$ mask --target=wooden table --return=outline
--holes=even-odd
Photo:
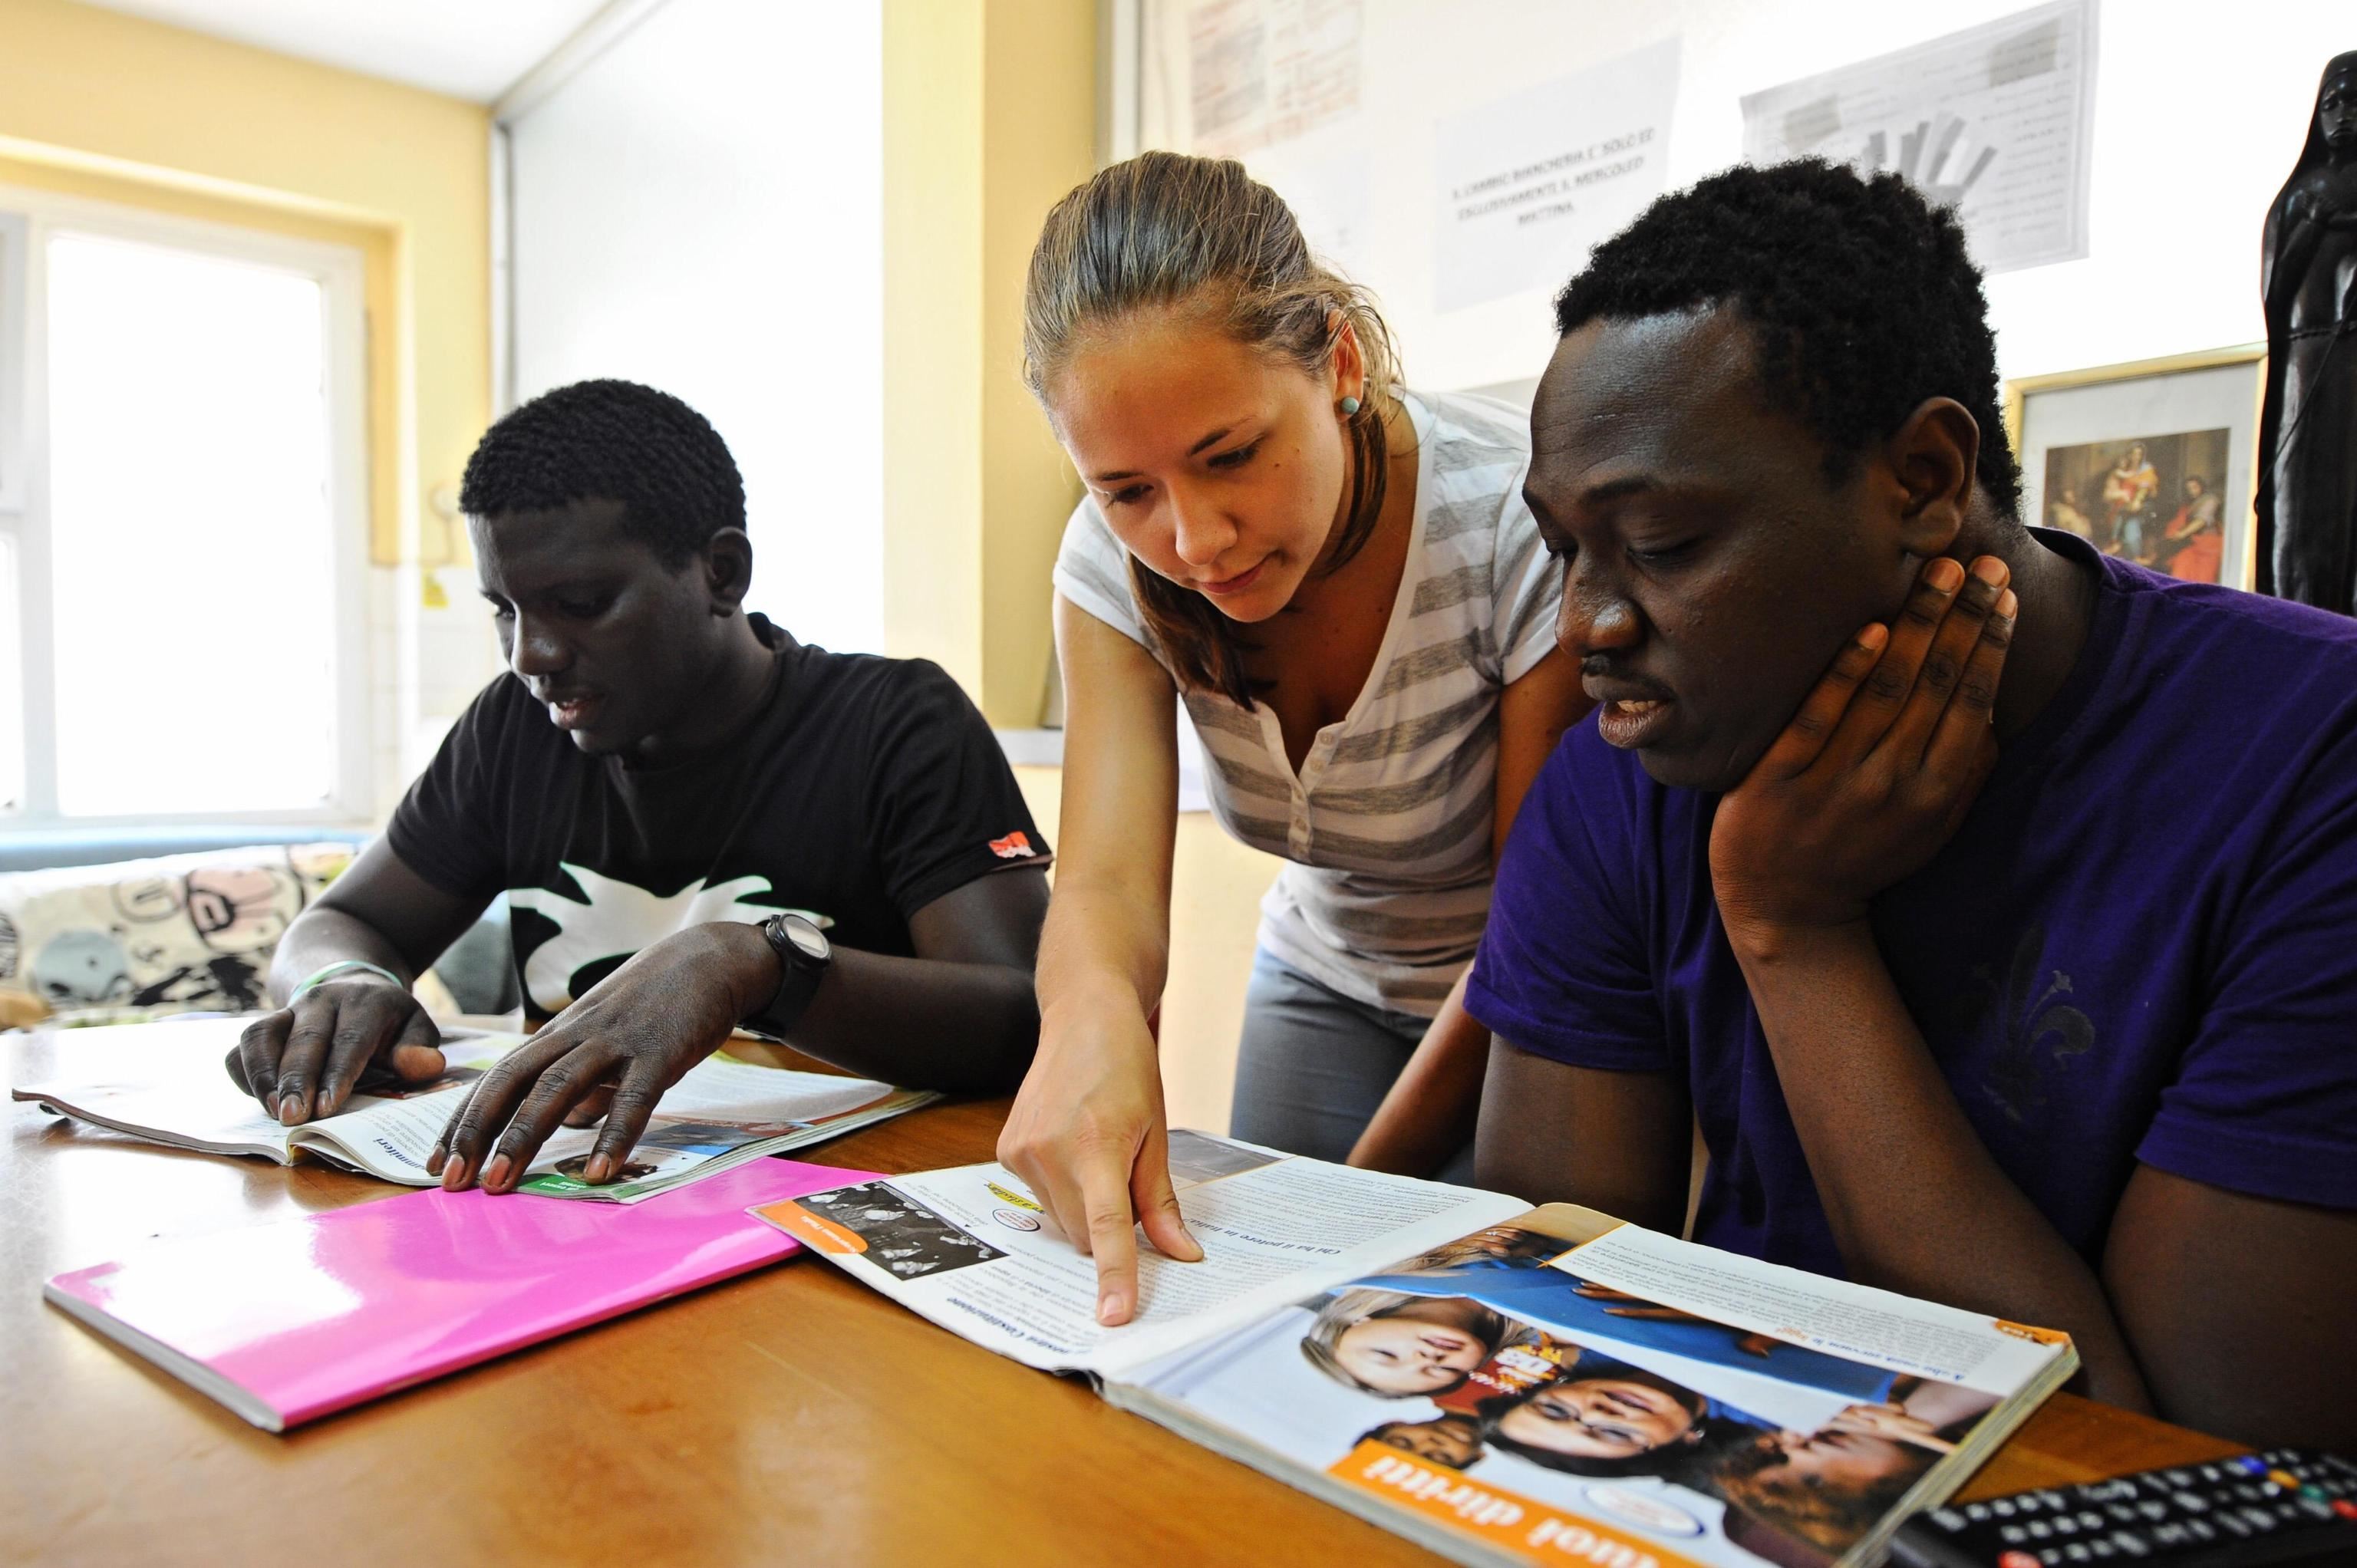
[[[295,1168],[162,1150],[14,1104],[0,1153],[0,1563],[379,1563],[452,1568],[495,1561],[651,1563],[1083,1563],[1173,1568],[1204,1563],[1405,1564],[1437,1561],[1406,1542],[1106,1405],[1082,1385],[1029,1370],[959,1341],[811,1260],[797,1260],[281,1436],[271,1436],[45,1305],[38,1292],[48,1274],[122,1255],[151,1237],[227,1229],[387,1196],[384,1185],[308,1164]],[[1979,1475],[1967,1495],[1990,1494],[2239,1453],[2231,1444],[2060,1395]],[[821,1147],[823,1162],[897,1173],[989,1158],[1005,1101],[940,1105]],[[16,1035],[0,1053],[10,1084],[52,1074],[53,1040]]]

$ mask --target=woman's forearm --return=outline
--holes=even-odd
[[[1168,911],[1120,888],[1069,877],[1059,880],[1045,920],[1037,971],[1037,992],[1042,1018],[1061,1009],[1129,1001],[1149,1015],[1159,1000],[1168,973]]]

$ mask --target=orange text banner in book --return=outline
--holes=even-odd
[[[1357,1489],[1451,1527],[1536,1564],[1589,1564],[1596,1568],[1703,1568],[1694,1560],[1523,1497],[1476,1482],[1454,1471],[1424,1464],[1384,1443],[1367,1439],[1327,1473]]]
[[[823,1253],[837,1256],[853,1256],[867,1251],[866,1240],[845,1228],[808,1209],[797,1202],[786,1200],[753,1208],[748,1212],[792,1236]]]

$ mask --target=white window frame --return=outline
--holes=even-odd
[[[365,272],[358,249],[41,191],[0,186],[0,277],[17,281],[0,296],[0,533],[14,535],[17,555],[26,757],[23,797],[13,811],[0,809],[0,830],[103,830],[119,827],[254,823],[361,825],[371,810],[367,553],[369,526]],[[64,816],[59,810],[54,622],[48,450],[47,255],[48,237],[61,231],[181,249],[298,272],[320,283],[329,428],[332,590],[336,597],[334,785],[328,800],[307,809]],[[271,745],[266,707],[259,715],[252,745]]]

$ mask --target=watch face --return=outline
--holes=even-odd
[[[797,949],[814,961],[827,961],[831,956],[831,949],[825,938],[814,925],[801,917],[788,915],[778,922]]]

